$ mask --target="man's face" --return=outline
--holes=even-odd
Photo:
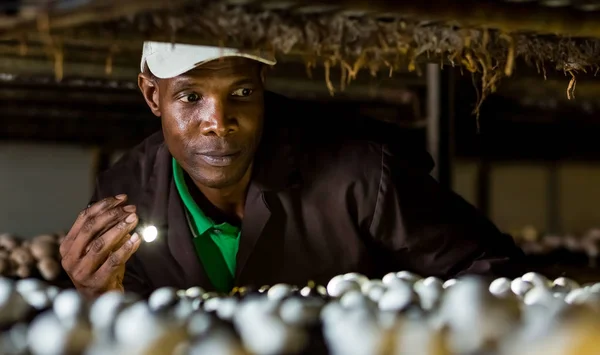
[[[140,76],[140,86],[149,105],[155,114],[161,118],[165,141],[171,153],[196,182],[211,188],[222,188],[234,185],[249,172],[262,132],[264,108],[263,73],[257,62],[242,58],[229,58],[210,62],[180,76],[170,79],[159,79],[155,85]]]

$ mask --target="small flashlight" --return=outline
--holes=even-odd
[[[142,239],[146,242],[149,243],[155,241],[158,235],[158,231],[156,227],[152,225],[151,225],[144,227],[141,232]]]

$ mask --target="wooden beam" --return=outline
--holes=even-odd
[[[535,3],[504,3],[492,1],[472,0],[423,0],[419,1],[407,0],[388,1],[384,0],[334,0],[326,2],[322,0],[293,1],[291,6],[298,15],[306,8],[337,9],[352,10],[356,12],[378,13],[388,16],[399,16],[430,21],[439,21],[455,23],[462,27],[472,27],[496,29],[510,33],[515,32],[527,32],[541,34],[552,34],[576,37],[591,37],[600,38],[597,13],[580,11],[570,8],[559,8],[545,7]],[[51,31],[105,22],[142,12],[152,11],[159,12],[179,7],[189,2],[182,0],[128,0],[112,1],[102,0],[70,11],[49,12],[46,27]],[[37,31],[42,23],[38,20],[19,22],[15,25],[9,25],[3,30],[2,38],[11,38],[18,37],[24,33]],[[282,0],[257,0],[245,2],[281,8]]]
[[[338,5],[346,9],[360,10],[390,16],[399,16],[406,18],[421,19],[425,21],[438,21],[452,23],[464,28],[473,27],[480,28],[495,29],[510,33],[519,32],[589,38],[600,38],[600,26],[598,26],[598,13],[580,11],[570,8],[557,8],[541,6],[536,2],[524,2],[520,3],[478,0],[423,0],[419,1],[409,0],[333,0],[326,3],[331,6]],[[323,0],[302,0],[303,5],[316,4],[323,4]],[[258,0],[264,4],[280,2],[278,0]]]
[[[119,80],[136,81],[140,69],[133,66],[112,66],[111,72],[107,73],[106,67],[105,63],[79,62],[66,61],[61,64],[63,71],[63,77],[80,77],[83,75],[89,78],[101,78],[113,80]],[[20,75],[55,76],[55,63],[50,60],[26,57],[16,58],[4,57],[0,57],[0,72],[8,74]]]
[[[52,9],[46,13],[42,12],[33,20],[27,19],[13,23],[9,23],[1,29],[1,37],[5,38],[34,31],[52,31],[95,23],[101,23],[148,11],[161,11],[179,6],[185,3],[185,0],[95,0],[86,5],[65,11],[53,11]]]

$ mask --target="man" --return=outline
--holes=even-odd
[[[110,290],[124,290],[146,295],[158,287],[171,286],[180,289],[195,286],[226,293],[236,286],[257,286],[283,282],[301,286],[310,280],[325,284],[333,275],[355,271],[374,278],[399,269],[446,278],[463,273],[504,274],[511,272],[510,260],[522,255],[509,236],[501,234],[494,225],[457,195],[440,187],[430,175],[430,157],[407,150],[396,136],[372,136],[367,129],[375,125],[348,117],[338,118],[335,126],[321,113],[265,91],[266,73],[276,60],[264,54],[246,54],[230,49],[151,42],[145,44],[138,84],[150,111],[162,121],[162,130],[144,141],[98,178],[91,204],[79,215],[60,248],[62,264],[79,291],[92,298]],[[148,225],[157,227],[157,240],[144,244],[136,230]]]

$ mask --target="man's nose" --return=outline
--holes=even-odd
[[[230,134],[235,133],[238,129],[238,123],[236,119],[229,116],[227,112],[226,104],[221,98],[205,98],[205,103],[202,114],[201,127],[201,133],[204,135],[215,135],[219,137],[224,137]]]

